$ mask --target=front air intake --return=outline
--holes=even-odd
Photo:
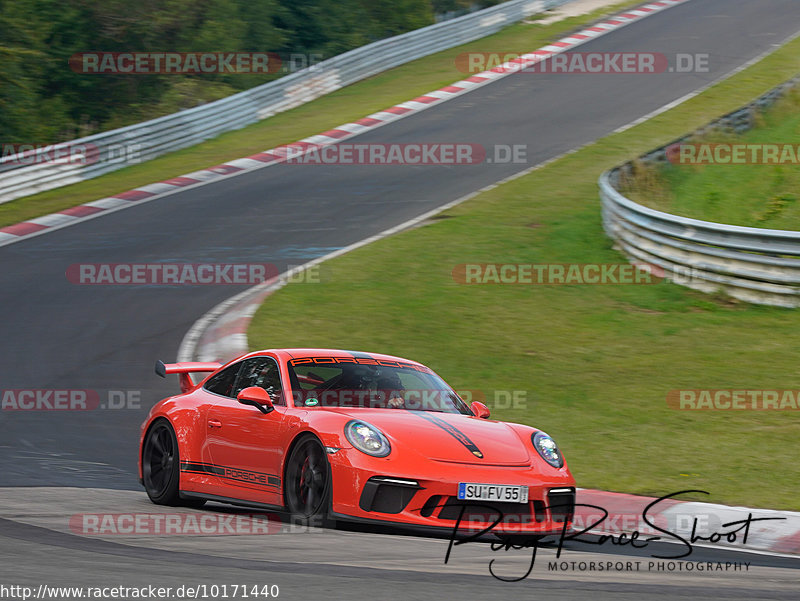
[[[574,513],[576,493],[574,488],[558,488],[549,490],[547,495],[548,503],[551,519],[555,522],[563,522],[571,520]]]

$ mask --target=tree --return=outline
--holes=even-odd
[[[251,87],[276,76],[259,74],[93,74],[70,68],[70,56],[87,52],[279,52],[286,58],[300,54],[310,63],[313,55],[327,58],[365,44],[431,24],[439,0],[135,0],[0,0],[0,142],[46,143],[71,139],[105,128],[131,123]]]

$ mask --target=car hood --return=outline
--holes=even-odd
[[[531,453],[513,429],[507,423],[458,414],[392,409],[368,409],[346,410],[338,409],[337,412],[354,419],[365,421],[380,429],[390,440],[392,444],[411,448],[430,459],[448,462],[488,465],[531,465]]]

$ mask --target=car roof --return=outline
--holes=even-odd
[[[423,366],[423,364],[404,358],[385,354],[350,350],[318,348],[283,348],[281,349],[266,349],[254,352],[247,356],[255,356],[268,353],[274,354],[284,360],[294,359],[302,357],[313,357],[370,358],[379,360],[400,361],[411,364]]]

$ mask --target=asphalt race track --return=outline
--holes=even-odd
[[[478,598],[512,594],[517,598],[680,598],[795,599],[800,581],[799,561],[742,553],[703,551],[703,561],[753,561],[748,572],[548,573],[543,556],[531,578],[516,584],[499,583],[487,573],[490,554],[484,545],[465,545],[447,567],[442,564],[446,541],[340,530],[277,533],[273,536],[185,537],[83,537],[69,531],[68,517],[79,512],[157,512],[136,483],[135,466],[139,426],[153,402],[177,390],[177,381],[157,379],[152,370],[154,359],[173,360],[183,335],[204,312],[242,288],[227,286],[78,286],[66,281],[66,267],[78,263],[166,262],[273,263],[284,269],[350,244],[606,134],[718,78],[800,31],[800,3],[794,0],[692,0],[583,45],[578,51],[629,51],[709,54],[709,73],[561,75],[517,74],[356,138],[354,142],[433,143],[460,142],[493,145],[527,144],[527,164],[482,163],[470,166],[352,166],[284,165],[258,170],[0,248],[3,281],[0,302],[5,318],[0,324],[0,389],[82,389],[130,392],[141,397],[141,407],[80,412],[0,412],[0,487],[0,501],[0,574],[4,581],[77,585],[279,584],[282,598],[385,599]],[[573,548],[568,559],[627,560],[621,548],[597,555]],[[207,511],[231,511],[211,504]]]
[[[269,535],[213,536],[165,536],[75,535],[69,525],[71,515],[91,513],[197,513],[152,506],[144,495],[133,491],[62,488],[0,488],[3,516],[0,520],[0,558],[4,580],[36,588],[41,583],[62,586],[141,586],[256,585],[279,585],[281,599],[436,599],[536,598],[581,599],[590,594],[597,600],[614,599],[797,599],[798,561],[747,553],[695,550],[690,560],[707,571],[687,571],[685,562],[669,571],[669,562],[651,558],[646,554],[675,555],[674,545],[654,545],[636,557],[621,547],[614,550],[567,543],[560,559],[556,559],[554,549],[540,549],[531,576],[519,582],[502,582],[489,575],[489,561],[496,559],[493,569],[498,576],[509,579],[522,577],[530,565],[530,550],[490,552],[489,545],[476,543],[454,547],[449,564],[444,564],[448,540],[301,527],[284,524]],[[202,514],[233,515],[249,512],[211,504]],[[588,571],[589,562],[608,564],[622,564],[610,571]],[[708,571],[708,561],[714,566],[739,563],[740,570]],[[553,561],[576,563],[576,568],[549,570]]]

